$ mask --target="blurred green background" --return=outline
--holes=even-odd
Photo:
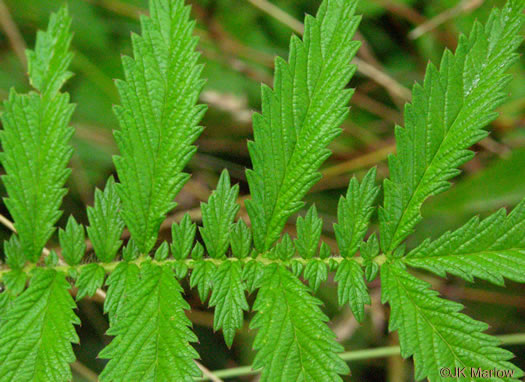
[[[476,19],[485,21],[492,6],[500,6],[504,1],[459,0],[362,0],[360,10],[364,15],[358,37],[364,43],[358,55],[360,70],[350,84],[358,89],[351,102],[352,111],[341,135],[331,147],[334,154],[323,166],[324,176],[307,198],[308,203],[315,202],[325,221],[324,238],[332,246],[337,201],[352,175],[359,177],[371,166],[377,166],[381,179],[388,174],[385,158],[395,149],[393,134],[395,124],[402,124],[403,104],[410,99],[410,89],[415,81],[421,81],[428,61],[438,63],[444,48],[455,48],[459,33],[467,33]],[[274,56],[287,56],[289,38],[294,29],[299,34],[304,13],[315,13],[320,0],[216,0],[191,0],[207,81],[201,100],[211,106],[202,123],[207,128],[198,141],[199,151],[187,168],[193,177],[177,198],[179,205],[169,218],[170,223],[187,211],[198,221],[200,202],[207,199],[223,168],[227,168],[245,196],[248,192],[244,170],[251,166],[245,141],[251,138],[251,114],[260,109],[260,82],[271,84]],[[77,106],[72,122],[77,131],[72,141],[75,151],[71,164],[73,173],[68,182],[69,192],[63,203],[65,214],[59,223],[62,227],[68,215],[72,214],[80,221],[87,223],[85,205],[92,205],[95,187],[101,187],[109,175],[115,173],[111,156],[117,152],[111,132],[119,127],[111,109],[119,100],[113,80],[122,77],[120,54],[130,54],[130,32],[139,33],[138,15],[146,14],[147,0],[70,0],[69,6],[73,19],[74,76],[66,86]],[[424,221],[407,245],[413,246],[427,236],[434,236],[458,226],[476,214],[486,215],[502,207],[511,207],[525,196],[525,60],[521,58],[512,69],[514,77],[508,88],[510,99],[499,111],[501,116],[492,124],[490,137],[474,147],[477,157],[462,168],[463,172],[450,191],[429,201],[423,211]],[[33,46],[37,30],[45,28],[50,14],[62,2],[55,0],[0,0],[0,99],[5,99],[11,86],[22,92],[29,89],[25,67],[24,48]],[[468,314],[489,324],[492,334],[525,332],[524,286],[509,282],[505,290],[482,282],[473,285],[452,277],[444,281],[423,274],[446,297],[464,303]],[[338,308],[334,283],[329,279],[318,293],[325,303],[325,310],[332,320],[330,324],[347,351],[396,344],[396,336],[387,333],[388,310],[380,305],[378,281],[371,283],[372,305],[363,326],[357,325],[348,308]],[[213,370],[250,364],[253,356],[251,345],[254,334],[245,327],[236,338],[232,349],[227,349],[220,333],[212,333],[213,313],[199,301],[196,293],[186,286],[187,298],[193,308],[190,314],[200,341],[196,346],[204,365]],[[74,368],[77,380],[92,380],[106,362],[95,357],[110,338],[104,335],[108,325],[99,300],[85,299],[79,303],[81,346],[75,347],[79,361]],[[392,358],[349,363],[356,381],[408,381],[412,379],[411,363]],[[517,364],[525,369],[525,347],[508,347],[518,355]],[[1,241],[9,236],[8,229],[0,227]],[[168,239],[169,227],[166,223],[161,235]],[[2,204],[0,211],[4,216],[10,216]],[[253,375],[238,380],[255,380]],[[293,220],[287,228],[293,234]]]

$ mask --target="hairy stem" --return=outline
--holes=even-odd
[[[250,257],[242,259],[232,258],[217,259],[211,258],[205,258],[200,260],[188,259],[184,260],[168,259],[161,261],[152,260],[149,256],[142,255],[135,260],[129,262],[140,266],[149,259],[155,264],[159,265],[176,263],[187,265],[188,269],[193,269],[198,262],[205,261],[210,262],[218,266],[226,261],[238,261],[245,263],[254,260],[263,264],[268,265],[273,263],[277,263],[288,267],[294,262],[298,262],[305,265],[313,259],[305,259],[298,257],[285,261],[278,259],[268,259],[260,255],[256,258]],[[59,265],[53,268],[66,274],[73,269],[80,271],[90,263],[73,266],[65,264]],[[107,263],[98,263],[101,267],[105,269],[106,273],[110,273],[123,261],[115,261]],[[330,261],[334,261],[338,263],[342,262],[345,258],[339,256],[335,256],[324,259],[315,259],[322,261],[328,265]],[[29,263],[22,269],[25,273],[29,273],[39,266],[33,263]],[[12,270],[4,266],[0,266],[0,282],[2,281],[5,274]],[[382,265],[386,260],[386,255],[379,255],[374,260],[378,265]],[[360,256],[351,258],[361,265],[363,264],[363,260]]]

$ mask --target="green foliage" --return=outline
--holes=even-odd
[[[47,31],[38,31],[36,45],[34,51],[29,50],[26,54],[28,62],[28,71],[31,85],[43,95],[55,96],[63,85],[72,75],[68,68],[72,60],[73,56],[69,49],[71,42],[72,36],[70,31],[71,21],[66,7],[62,7],[57,13],[51,15]]]
[[[360,245],[366,234],[371,216],[374,210],[373,204],[379,192],[379,187],[374,185],[376,176],[376,169],[374,168],[367,173],[360,185],[354,177],[350,182],[346,197],[341,197],[338,206],[338,224],[333,225],[337,241],[342,257],[351,257],[356,253]]]
[[[241,264],[236,261],[226,261],[217,268],[213,274],[212,281],[213,285],[212,294],[209,303],[210,307],[215,307],[214,322],[214,329],[218,330],[222,328],[226,344],[231,347],[235,333],[243,325],[243,311],[247,311],[249,307],[245,297],[245,289],[241,278],[242,274]]]
[[[264,274],[264,266],[260,262],[253,260],[249,260],[245,265],[243,269],[242,279],[243,279],[246,285],[246,288],[249,293],[253,293],[256,290],[260,288],[263,272]]]
[[[254,369],[262,368],[261,373],[261,381],[295,381],[299,380],[320,381],[336,381],[341,380],[338,374],[346,374],[348,370],[347,365],[336,355],[344,349],[335,340],[335,336],[326,324],[327,318],[320,309],[321,301],[311,295],[307,287],[296,277],[285,268],[279,265],[273,264],[264,268],[264,273],[253,309],[257,314],[251,322],[250,327],[258,330],[253,347],[258,351],[253,364]]]
[[[357,1],[332,0],[322,2],[317,18],[306,16],[304,40],[292,36],[288,63],[279,57],[275,61],[275,74],[273,90],[266,86],[262,86],[262,114],[255,114],[253,119],[254,141],[248,144],[254,168],[246,172],[252,199],[246,202],[246,207],[252,223],[255,248],[260,252],[267,251],[277,241],[288,218],[303,206],[302,199],[307,192],[320,178],[318,169],[331,153],[326,147],[340,132],[339,126],[348,114],[347,105],[353,91],[345,88],[356,69],[349,64],[360,44],[351,40],[360,20],[354,14]]]
[[[52,15],[46,32],[38,32],[35,51],[28,51],[28,59],[30,80],[35,90],[27,94],[19,94],[12,88],[7,99],[4,103],[4,111],[1,116],[3,127],[0,136],[3,151],[0,156],[0,160],[6,173],[2,178],[9,196],[5,203],[14,221],[24,253],[30,262],[37,262],[41,255],[42,250],[54,231],[54,225],[62,213],[58,210],[66,191],[63,187],[71,171],[66,167],[73,152],[68,143],[73,133],[73,129],[67,125],[75,107],[69,103],[69,94],[60,93],[60,88],[70,75],[67,69],[73,56],[68,50],[71,38],[69,27],[72,22],[64,6],[58,13]]]
[[[110,177],[107,182],[103,192],[97,189],[95,192],[95,202],[93,207],[88,207],[87,212],[90,225],[87,229],[88,235],[91,241],[96,255],[99,260],[103,262],[109,262],[114,259],[123,242],[120,239],[124,226],[120,213],[121,204],[120,199],[116,191],[114,179]]]
[[[427,239],[406,254],[404,241],[421,219],[420,208],[427,198],[445,190],[460,166],[474,155],[467,149],[488,134],[483,128],[495,117],[494,109],[503,101],[508,67],[515,60],[523,19],[524,0],[510,0],[502,10],[493,10],[485,27],[476,22],[469,37],[461,37],[455,54],[445,51],[439,70],[430,63],[423,85],[415,85],[412,104],[406,107],[406,128],[396,128],[397,154],[389,159],[390,179],[384,180],[384,204],[379,213],[379,232],[367,236],[379,191],[374,167],[360,181],[352,177],[346,195],[340,198],[334,230],[337,249],[329,247],[315,205],[297,220],[297,235],[282,232],[287,221],[302,208],[304,195],[320,179],[319,168],[329,155],[328,146],[339,133],[353,90],[346,88],[356,68],[349,64],[360,44],[351,40],[359,22],[355,0],[323,0],[316,17],[306,16],[304,39],[292,37],[288,62],[276,59],[274,88],[262,87],[262,113],[254,116],[254,141],[248,144],[254,167],[246,172],[252,198],[245,203],[251,224],[237,220],[239,185],[232,186],[228,172],[224,171],[207,203],[201,203],[202,225],[198,232],[188,213],[171,227],[172,243],[157,240],[161,223],[175,206],[174,198],[190,176],[182,172],[196,149],[193,144],[203,129],[198,124],[206,107],[196,105],[203,84],[189,9],[182,0],[150,0],[150,17],[141,17],[142,35],[132,35],[133,58],[123,57],[125,80],[116,82],[123,104],[114,108],[122,128],[114,134],[121,154],[114,159],[120,184],[109,178],[104,191],[96,190],[94,206],[87,209],[89,224],[87,232],[97,259],[89,262],[84,259],[86,248],[84,227],[71,217],[58,235],[64,263],[52,249],[43,261],[38,261],[59,217],[71,150],[68,145],[73,130],[67,126],[72,110],[68,95],[59,91],[69,76],[70,21],[66,7],[51,17],[48,31],[38,33],[35,51],[28,53],[30,81],[35,90],[24,96],[12,91],[4,105],[1,160],[5,170],[6,204],[18,230],[4,244],[7,267],[0,266],[0,381],[64,381],[73,378],[68,364],[75,360],[71,344],[79,341],[73,324],[79,324],[70,290],[74,278],[78,300],[107,288],[104,308],[113,340],[99,355],[109,360],[100,376],[100,381],[193,381],[201,376],[193,343],[198,340],[184,311],[191,308],[183,297],[184,278],[189,274],[190,288],[197,288],[201,301],[215,308],[213,329],[222,330],[227,347],[231,347],[237,330],[244,326],[244,313],[250,309],[245,292],[256,293],[251,329],[256,329],[254,369],[261,372],[261,381],[340,381],[350,370],[339,355],[344,350],[327,324],[321,300],[313,296],[333,271],[340,305],[348,304],[358,322],[365,318],[365,305],[372,302],[366,285],[380,273],[383,303],[391,305],[390,329],[399,333],[402,356],[414,358],[416,379],[445,380],[439,373],[440,367],[514,370],[516,382],[523,373],[508,361],[513,354],[500,348],[497,340],[483,333],[488,326],[461,314],[462,305],[445,300],[407,270],[407,266],[424,269],[444,277],[449,273],[472,282],[476,277],[503,286],[504,278],[525,283],[525,199],[509,215],[503,209],[481,221],[477,216],[457,230],[445,233],[434,241]],[[132,236],[121,250],[124,227]]]
[[[120,182],[116,187],[122,202],[121,215],[135,242],[141,252],[146,254],[154,247],[160,226],[167,213],[175,207],[173,200],[188,178],[182,171],[196,149],[192,144],[203,130],[198,124],[207,107],[196,105],[203,82],[199,77],[202,68],[197,62],[199,55],[195,50],[197,39],[192,36],[194,22],[189,20],[189,8],[185,6],[183,0],[150,0],[150,17],[141,17],[142,36],[132,34],[133,59],[124,55],[122,59],[125,81],[116,81],[122,104],[113,108],[122,128],[114,134],[121,155],[114,159]]]
[[[318,216],[315,205],[313,205],[308,211],[305,217],[299,217],[296,224],[297,232],[297,238],[294,243],[298,253],[302,257],[306,259],[314,257],[317,253],[317,252],[322,231],[322,221]]]
[[[86,296],[93,296],[99,288],[103,285],[105,277],[105,270],[99,265],[95,263],[87,265],[83,268],[76,281],[76,285],[78,290],[76,298],[77,302]]]
[[[432,242],[428,239],[412,251],[403,259],[405,263],[411,266],[426,269],[444,277],[448,272],[471,282],[476,277],[483,279],[498,285],[504,285],[504,277],[525,284],[525,236],[521,233],[525,231],[525,199],[508,216],[503,209],[482,221],[476,216],[457,231],[446,233],[436,240]]]
[[[195,265],[190,278],[190,284],[191,288],[197,287],[200,299],[203,303],[207,300],[209,293],[212,287],[212,282],[214,274],[216,268],[211,262],[205,261],[198,261]],[[202,246],[201,246],[195,248],[199,248],[202,249]]]
[[[12,235],[10,240],[4,242],[4,248],[6,265],[7,263],[11,269],[21,269],[24,265],[26,260],[24,252],[20,242],[16,235]]]
[[[127,262],[121,262],[115,269],[108,278],[106,282],[108,289],[104,305],[104,312],[108,314],[111,326],[123,318],[123,308],[128,302],[132,290],[138,282],[139,269],[135,264],[131,264]]]
[[[516,50],[523,38],[519,35],[523,22],[523,0],[510,0],[502,11],[495,9],[484,27],[476,21],[469,37],[461,36],[455,55],[446,49],[439,70],[433,64],[429,63],[423,84],[414,86],[412,103],[405,107],[405,128],[396,127],[397,155],[389,158],[390,178],[384,181],[385,205],[380,211],[381,233],[381,244],[383,251],[391,254],[413,230],[415,225],[421,220],[420,209],[425,200],[448,189],[451,184],[447,181],[459,173],[458,168],[475,155],[467,149],[488,135],[483,128],[498,115],[493,111],[506,99],[505,86],[511,78],[506,72],[509,67],[518,57]]]
[[[182,289],[174,277],[170,267],[145,263],[140,270],[139,282],[131,286],[128,296],[121,307],[122,315],[107,332],[117,337],[100,353],[100,357],[110,359],[100,377],[100,381],[193,381],[193,377],[200,377],[200,370],[192,360],[199,356],[188,343],[198,340],[189,328],[191,324],[183,311],[190,308],[182,296]]]
[[[313,260],[308,262],[304,270],[304,278],[308,281],[314,292],[318,290],[321,283],[327,280],[328,275],[328,271],[327,266],[325,262],[321,260]]]
[[[365,275],[368,282],[373,281],[377,275],[379,268],[378,262],[374,261],[379,254],[380,250],[379,243],[376,235],[374,233],[367,241],[362,243],[360,248],[361,256],[363,259],[363,265],[365,269]]]
[[[62,255],[65,261],[70,265],[76,265],[80,263],[85,253],[86,248],[85,239],[85,231],[83,226],[77,223],[74,217],[70,215],[65,230],[59,229],[59,239],[62,250]]]
[[[208,203],[201,204],[203,226],[200,231],[210,257],[215,258],[224,258],[230,243],[230,235],[235,217],[240,207],[236,202],[239,189],[238,185],[231,187],[229,175],[227,171],[223,171],[220,177],[216,191],[210,197]]]
[[[364,304],[370,304],[371,302],[364,279],[364,272],[360,265],[352,259],[344,259],[339,265],[334,279],[338,284],[338,299],[340,306],[348,303],[356,319],[360,322],[364,319]]]
[[[251,231],[243,220],[239,220],[233,227],[230,233],[230,243],[233,256],[240,259],[246,258],[250,253],[252,242],[252,238]]]
[[[81,324],[73,310],[76,306],[69,292],[70,285],[67,281],[64,274],[51,269],[39,270],[32,275],[29,287],[18,297],[14,301],[10,309],[2,315],[2,322],[0,334],[0,381],[64,381],[72,379],[69,363],[76,359],[70,342],[78,343],[78,339],[73,324]]]
[[[172,240],[171,251],[175,259],[182,260],[188,257],[191,251],[195,236],[196,232],[196,227],[195,223],[192,223],[189,215],[185,214],[180,224],[176,223],[172,225]]]
[[[419,380],[427,377],[430,382],[447,380],[438,373],[443,366],[454,368],[467,368],[466,377],[459,380],[471,380],[469,377],[471,368],[514,370],[516,376],[505,380],[516,381],[523,374],[519,369],[507,361],[513,357],[512,353],[497,347],[500,341],[483,333],[489,326],[474,320],[458,312],[463,308],[460,304],[439,298],[436,291],[429,289],[429,284],[414,277],[398,262],[384,264],[381,270],[382,297],[383,303],[388,302],[392,308],[389,327],[391,331],[398,330],[402,357],[413,356],[416,368],[416,379]]]

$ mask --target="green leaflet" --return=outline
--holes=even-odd
[[[254,169],[246,171],[252,199],[245,203],[252,223],[255,248],[260,252],[267,251],[277,241],[288,218],[303,206],[302,198],[320,177],[318,169],[331,153],[326,147],[340,132],[339,126],[348,114],[347,105],[353,91],[345,88],[356,69],[349,64],[360,44],[351,40],[361,18],[354,16],[357,0],[331,0],[322,2],[316,18],[306,16],[304,40],[292,36],[288,63],[278,57],[275,62],[275,77],[273,90],[266,86],[262,86],[262,114],[255,114],[253,119],[254,139],[248,146]]]
[[[230,243],[233,256],[239,259],[246,258],[250,254],[252,241],[252,236],[251,231],[243,220],[239,220],[233,227],[230,233]]]
[[[379,243],[376,235],[372,234],[368,240],[368,241],[362,243],[360,247],[360,252],[363,259],[363,264],[362,264],[365,269],[365,274],[366,280],[370,282],[374,280],[379,270],[379,265],[374,259],[379,255],[380,251]]]
[[[195,223],[192,223],[189,215],[185,214],[183,218],[179,224],[172,224],[172,240],[171,251],[175,259],[180,260],[186,259],[189,255],[192,249],[193,244],[196,232],[196,227]]]
[[[70,216],[67,223],[65,230],[61,229],[59,231],[59,239],[62,250],[62,255],[65,261],[70,265],[76,265],[80,263],[86,251],[85,234],[84,227],[80,224],[78,224],[73,216]]]
[[[47,31],[38,31],[36,43],[34,51],[28,50],[26,54],[28,62],[28,69],[31,85],[43,95],[48,95],[52,97],[57,94],[62,86],[73,74],[67,70],[74,55],[69,50],[72,37],[70,30],[71,21],[67,7],[63,6],[57,13],[51,15]]]
[[[302,258],[306,259],[310,259],[317,255],[322,229],[322,221],[318,216],[315,205],[312,205],[305,217],[299,217],[296,224],[297,234],[297,238],[294,242],[297,251]]]
[[[29,288],[16,298],[9,309],[2,315],[0,335],[0,381],[39,381],[43,382],[72,380],[69,363],[76,361],[70,342],[78,343],[78,337],[72,324],[81,324],[73,309],[77,308],[69,292],[70,285],[66,280],[64,274],[50,269],[37,269],[32,276]]]
[[[190,329],[191,323],[183,311],[190,308],[182,296],[183,290],[176,280],[170,267],[146,263],[141,268],[139,280],[132,288],[122,307],[122,316],[115,320],[107,333],[115,336],[112,342],[100,353],[100,357],[110,359],[100,376],[100,381],[154,381],[159,382],[194,381],[194,377],[198,377],[202,374],[193,360],[199,356],[189,343],[197,341],[195,334]]]
[[[22,269],[26,261],[25,255],[23,249],[19,240],[16,234],[12,234],[9,240],[4,241],[4,245],[5,261],[8,266],[12,269],[17,270]]]
[[[196,149],[192,145],[203,129],[197,125],[207,107],[196,105],[203,82],[199,77],[202,68],[197,62],[199,55],[195,50],[197,39],[192,36],[194,22],[189,20],[190,12],[182,0],[150,0],[150,17],[141,17],[142,36],[132,35],[133,58],[124,56],[122,60],[126,81],[116,81],[123,105],[113,108],[122,128],[114,134],[120,153],[114,160],[120,181],[117,190],[122,201],[122,216],[140,251],[146,255],[155,244],[160,226],[166,215],[175,205],[173,200],[188,178],[182,171]]]
[[[0,295],[0,332],[4,321],[5,312],[7,312],[12,306],[15,299],[25,288],[26,283],[28,278],[26,274],[19,269],[15,269],[8,272],[3,276],[2,281],[4,285],[3,290]],[[13,235],[12,238],[16,236]]]
[[[212,288],[213,277],[216,270],[216,266],[210,262],[202,260],[196,263],[190,277],[190,284],[191,288],[197,287],[200,299],[203,303],[207,300],[209,293]],[[203,248],[197,246],[194,248]]]
[[[381,271],[382,303],[388,302],[391,306],[390,331],[397,330],[399,334],[401,353],[404,358],[413,356],[416,369],[416,381],[427,377],[430,382],[449,380],[440,376],[439,372],[441,368],[467,368],[467,378],[458,378],[457,381],[471,381],[470,368],[509,370],[515,370],[514,378],[504,379],[506,381],[517,381],[522,374],[520,370],[508,361],[514,356],[508,351],[498,348],[499,340],[483,333],[489,326],[458,312],[463,308],[460,304],[439,298],[438,293],[428,288],[429,284],[410,275],[400,262],[383,264]]]
[[[163,242],[157,249],[154,255],[154,259],[159,262],[161,262],[167,259],[169,255],[170,251],[169,249],[169,245],[167,242]]]
[[[337,355],[344,349],[335,340],[335,336],[326,324],[327,318],[320,309],[321,301],[311,295],[307,287],[296,277],[285,268],[275,263],[264,268],[264,274],[253,309],[257,312],[249,327],[258,330],[253,347],[257,352],[253,365],[254,369],[261,369],[261,381],[342,381],[338,374],[348,374],[348,367]]]
[[[228,173],[225,169],[221,175],[216,189],[209,198],[209,202],[201,204],[203,226],[199,229],[206,246],[209,256],[213,258],[223,258],[227,252],[230,242],[230,235],[235,217],[240,207],[236,202],[239,190],[239,185],[230,186],[230,178]]]
[[[249,307],[245,297],[245,287],[241,277],[242,275],[242,267],[240,262],[236,261],[224,261],[213,274],[213,287],[211,297],[209,303],[209,307],[215,307],[214,318],[214,330],[222,329],[226,343],[231,348],[236,330],[242,327],[243,321],[243,311],[247,311]]]
[[[352,259],[344,259],[339,265],[334,279],[337,283],[338,289],[338,301],[341,306],[348,303],[357,321],[362,322],[364,318],[364,306],[372,303],[364,280],[364,272],[360,265]]]
[[[338,206],[338,223],[334,225],[335,234],[339,249],[342,257],[351,257],[357,252],[367,232],[371,216],[374,210],[373,204],[379,192],[379,187],[375,185],[376,169],[372,168],[363,179],[360,185],[355,177],[350,181],[346,197],[341,197]]]
[[[121,203],[115,188],[115,183],[113,177],[109,177],[106,184],[103,192],[97,189],[95,192],[95,199],[94,206],[86,208],[90,225],[87,229],[88,235],[91,241],[96,255],[99,260],[103,262],[109,262],[113,261],[122,244],[121,237],[124,227],[124,223],[120,215]]]
[[[244,265],[243,269],[242,278],[246,286],[247,290],[250,294],[256,290],[260,288],[262,277],[264,273],[264,268],[263,264],[255,260],[250,260]]]
[[[108,287],[106,298],[104,302],[104,312],[109,314],[110,327],[114,325],[114,323],[122,319],[124,307],[130,298],[131,292],[137,284],[139,280],[138,276],[139,272],[139,268],[134,264],[122,262],[115,269],[106,280],[106,284]]]
[[[30,79],[35,90],[27,94],[19,94],[12,88],[5,103],[1,118],[3,126],[0,136],[3,151],[0,155],[0,160],[6,174],[2,178],[8,194],[5,203],[13,219],[26,258],[32,262],[38,261],[43,248],[54,231],[54,226],[61,214],[59,208],[66,191],[63,187],[70,173],[67,165],[72,154],[72,149],[68,144],[74,130],[67,125],[75,107],[69,103],[69,95],[60,93],[60,88],[70,74],[67,70],[73,55],[68,51],[71,37],[69,28],[71,21],[66,7],[62,7],[59,12],[51,16],[47,32],[38,32],[35,51],[27,51]]]
[[[504,208],[482,221],[475,217],[462,227],[454,232],[448,232],[433,242],[428,239],[402,259],[408,265],[426,269],[443,277],[448,272],[471,282],[476,277],[483,279],[498,285],[504,285],[504,277],[518,282],[525,283],[525,223],[525,201],[523,201],[507,216]]]
[[[76,285],[78,289],[76,298],[77,302],[86,296],[93,296],[96,292],[98,288],[101,288],[104,283],[105,275],[105,270],[99,265],[95,263],[87,265],[83,267],[81,272],[76,281]]]
[[[327,266],[324,261],[315,259],[311,259],[306,265],[304,271],[304,277],[308,282],[314,292],[318,290],[320,284],[326,281],[328,276],[328,271]]]
[[[523,0],[509,0],[503,10],[494,9],[485,27],[476,22],[469,37],[461,36],[455,55],[445,50],[439,70],[429,63],[423,85],[414,86],[412,104],[407,105],[405,111],[405,128],[396,127],[397,155],[389,157],[390,178],[384,181],[385,196],[384,207],[380,210],[381,244],[383,251],[390,253],[413,231],[415,225],[421,220],[420,209],[424,201],[429,197],[445,191],[451,185],[447,181],[459,173],[458,167],[472,158],[474,154],[467,149],[488,135],[483,128],[498,115],[493,111],[506,99],[505,86],[511,77],[505,73],[518,56],[516,50],[522,40],[520,33],[524,18],[523,12],[524,4]]]

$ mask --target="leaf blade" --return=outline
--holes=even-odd
[[[69,284],[66,280],[65,275],[54,270],[48,269],[37,271],[33,276],[29,287],[19,296],[15,300],[3,317],[2,329],[0,333],[0,380],[28,380],[35,381],[70,380],[72,376],[69,364],[76,359],[70,342],[78,343],[78,337],[73,326],[81,323],[73,310],[76,306],[69,292]]]
[[[522,201],[508,216],[503,209],[482,221],[475,217],[462,227],[455,231],[446,233],[434,241],[427,240],[404,257],[403,262],[410,266],[425,269],[443,277],[447,272],[472,282],[474,277],[477,277],[498,285],[504,285],[504,277],[517,282],[525,283],[525,238],[521,233],[525,228],[525,201]]]
[[[254,139],[248,146],[254,169],[246,171],[252,199],[245,202],[254,232],[254,245],[259,252],[266,251],[277,241],[288,218],[302,207],[301,199],[320,177],[318,169],[331,153],[326,147],[340,132],[339,126],[348,113],[346,106],[353,92],[345,88],[356,69],[348,63],[359,48],[359,43],[350,41],[359,23],[359,18],[354,16],[356,1],[323,1],[316,18],[306,16],[303,42],[294,36],[291,40],[289,62],[277,58],[275,64],[274,89],[262,86],[262,114],[256,114],[253,119]]]
[[[125,79],[116,83],[123,104],[114,109],[122,129],[114,133],[120,153],[114,160],[120,182],[116,187],[122,202],[122,216],[140,251],[145,254],[152,249],[156,241],[160,225],[169,211],[175,207],[174,198],[188,179],[188,175],[181,172],[195,151],[193,143],[203,130],[198,124],[205,110],[205,106],[197,106],[198,97],[203,85],[200,75],[202,68],[197,62],[199,55],[195,50],[197,39],[192,36],[194,24],[189,18],[189,8],[185,6],[183,0],[150,0],[150,17],[141,17],[142,36],[132,35],[134,58],[122,57]]]
[[[457,379],[465,381],[474,381],[470,376],[470,368],[509,370],[514,371],[514,378],[505,378],[506,381],[517,381],[522,374],[521,370],[507,361],[514,356],[509,352],[498,347],[499,341],[493,337],[483,333],[489,326],[458,312],[463,308],[460,304],[439,298],[436,292],[430,289],[428,284],[409,274],[400,262],[384,264],[381,269],[382,299],[384,303],[389,302],[391,309],[389,331],[398,330],[403,358],[414,356],[417,381],[426,377],[432,382],[448,380],[439,375],[440,368],[467,368],[466,377]]]
[[[253,308],[257,313],[250,323],[250,327],[258,330],[253,347],[257,352],[253,365],[254,370],[261,368],[261,381],[282,381],[303,380],[326,381],[341,381],[339,374],[348,374],[348,366],[339,358],[338,353],[344,349],[335,342],[335,336],[326,325],[327,318],[320,309],[321,302],[310,294],[307,287],[303,284],[285,268],[275,263],[266,267],[259,291]]]

